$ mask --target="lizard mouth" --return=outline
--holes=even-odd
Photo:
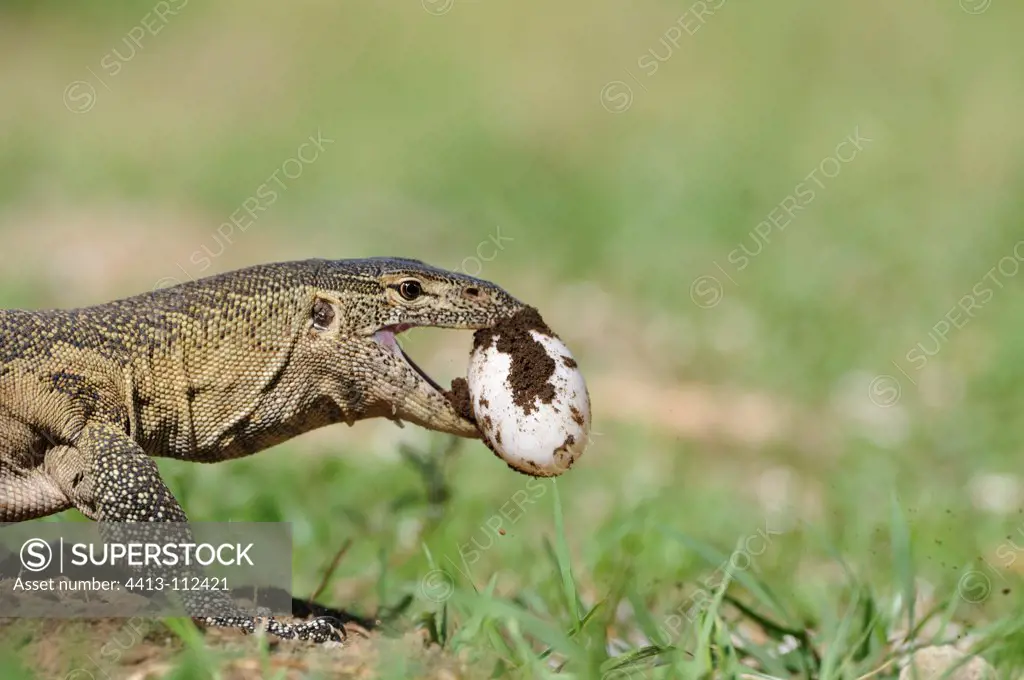
[[[384,350],[392,353],[403,368],[397,374],[388,368],[388,378],[395,381],[393,386],[405,392],[389,393],[379,406],[383,407],[375,415],[384,416],[400,424],[405,421],[436,431],[443,432],[466,438],[479,438],[481,434],[473,419],[465,414],[467,410],[453,402],[454,393],[446,391],[408,356],[398,343],[396,336],[418,325],[404,323],[380,327],[371,337]],[[416,379],[416,384],[410,384],[410,379]],[[468,393],[465,401],[468,406]]]
[[[397,341],[396,336],[405,331],[414,327],[412,324],[398,324],[396,325],[386,326],[378,330],[374,335],[375,339],[382,345],[390,349],[405,362],[425,381],[432,387],[443,395],[446,391],[430,376],[417,365],[401,347]]]

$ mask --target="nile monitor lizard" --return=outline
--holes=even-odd
[[[477,427],[454,410],[439,386],[399,349],[395,336],[413,326],[483,329],[523,308],[521,303],[492,283],[406,259],[377,258],[360,260],[314,260],[257,266],[93,307],[79,309],[38,311],[0,310],[0,522],[17,522],[75,508],[93,520],[110,523],[186,522],[186,515],[160,477],[153,455],[209,463],[249,455],[313,429],[335,423],[383,416],[464,437],[479,437]],[[339,635],[328,620],[291,625],[270,620],[266,630],[282,637],[323,641]],[[205,619],[207,624],[255,630],[258,621],[224,604],[226,616]]]

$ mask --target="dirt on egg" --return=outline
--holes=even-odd
[[[488,447],[513,470],[536,477],[557,476],[568,470],[582,453],[588,441],[590,410],[585,382],[569,349],[544,321],[536,308],[524,307],[520,311],[488,328],[476,330],[466,378],[455,378],[445,396],[458,414],[476,425]]]
[[[529,414],[536,410],[535,399],[549,405],[555,396],[555,388],[549,381],[556,368],[554,359],[549,356],[543,345],[530,334],[531,330],[553,338],[559,338],[546,324],[535,307],[525,307],[514,315],[501,321],[494,326],[476,331],[474,338],[474,348],[481,348],[496,343],[496,350],[511,356],[511,367],[508,379],[515,403],[523,409],[524,413]]]
[[[444,393],[444,395],[457,413],[462,417],[472,422],[476,422],[475,415],[472,408],[472,403],[467,380],[461,376],[452,380],[450,390]]]
[[[556,368],[554,359],[549,356],[544,347],[529,332],[533,330],[553,338],[559,338],[545,322],[536,308],[528,306],[508,318],[500,321],[492,327],[477,330],[474,335],[474,350],[497,342],[496,350],[511,356],[511,367],[508,379],[515,403],[528,415],[537,409],[535,400],[539,399],[541,403],[549,404],[555,396],[555,388],[549,381]],[[451,389],[444,394],[458,414],[469,421],[476,422],[467,380],[460,377],[452,380]],[[562,357],[569,368],[576,368],[576,362],[570,357]]]

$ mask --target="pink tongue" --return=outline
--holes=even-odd
[[[394,349],[399,348],[393,331],[381,330],[375,333],[375,336],[380,343]]]

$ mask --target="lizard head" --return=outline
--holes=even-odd
[[[480,437],[476,426],[457,412],[445,395],[445,390],[408,356],[396,339],[403,332],[419,327],[474,330],[489,327],[525,306],[497,285],[471,276],[432,267],[416,260],[375,258],[367,260],[339,262],[337,277],[331,276],[332,262],[320,273],[324,283],[335,280],[312,304],[313,327],[327,329],[334,326],[337,351],[341,354],[337,365],[349,378],[346,392],[360,395],[362,403],[357,418],[385,417],[464,437]],[[321,323],[317,322],[318,308],[321,313]]]

